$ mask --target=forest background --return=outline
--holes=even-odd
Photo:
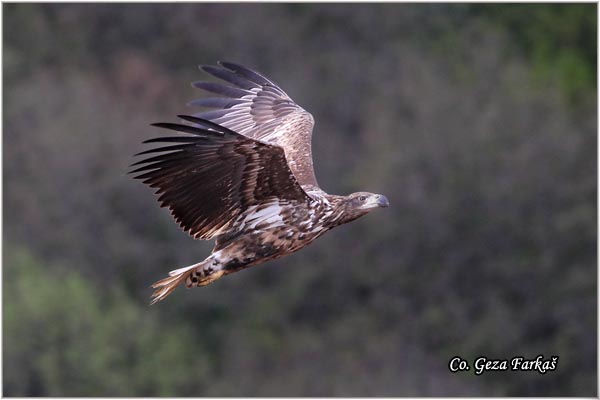
[[[3,89],[3,372],[5,396],[545,396],[596,396],[597,309],[596,210],[597,154],[596,4],[4,4]],[[391,206],[329,233],[293,256],[235,274],[202,289],[176,291],[166,302],[149,307],[150,285],[171,270],[204,259],[212,243],[196,242],[181,232],[165,209],[160,209],[151,191],[125,174],[134,154],[142,150],[141,141],[161,133],[149,123],[175,120],[174,115],[193,111],[184,104],[202,95],[188,84],[206,77],[195,66],[219,60],[235,61],[266,74],[315,117],[314,156],[318,180],[327,192],[344,194],[363,189],[388,195]],[[542,375],[536,372],[450,373],[448,363],[453,356],[507,359],[519,355],[534,359],[539,354],[560,356],[557,370]]]

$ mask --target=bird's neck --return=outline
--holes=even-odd
[[[353,221],[366,213],[349,208],[347,201],[347,197],[334,195],[326,195],[324,204],[326,211],[325,213],[326,217],[323,222],[325,226],[332,227],[338,226]]]

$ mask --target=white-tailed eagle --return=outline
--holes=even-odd
[[[136,163],[135,177],[156,190],[161,207],[168,207],[178,224],[194,238],[205,240],[216,238],[215,248],[203,262],[169,272],[169,277],[154,283],[153,303],[162,300],[183,282],[188,287],[207,285],[227,274],[295,252],[336,226],[352,221],[376,208],[389,206],[384,195],[360,192],[346,196],[330,195],[320,189],[313,170],[311,140],[314,121],[312,115],[300,107],[278,86],[260,74],[238,64],[219,62],[220,67],[202,66],[204,71],[224,81],[224,83],[196,82],[192,85],[219,96],[195,100],[190,104],[215,109],[194,116],[180,115],[181,119],[190,124],[158,123],[152,125],[176,131],[178,135],[150,139],[143,143],[168,143],[164,146],[136,154],[150,156]]]

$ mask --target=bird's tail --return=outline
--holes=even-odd
[[[192,270],[176,275],[167,277],[154,283],[151,287],[155,289],[151,296],[152,297],[151,304],[154,304],[158,302],[163,300],[170,294],[181,284],[185,281],[187,277],[191,274]]]
[[[210,257],[199,263],[186,267],[174,270],[169,273],[169,277],[165,278],[154,283],[152,286],[155,290],[151,296],[152,297],[151,304],[164,300],[169,295],[180,285],[185,283],[187,288],[198,286],[204,286],[209,284],[220,278],[225,273],[222,269],[213,265],[213,259]]]

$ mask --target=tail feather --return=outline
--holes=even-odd
[[[163,300],[177,288],[180,284],[184,283],[191,274],[193,272],[193,268],[189,268],[189,269],[180,273],[176,275],[170,276],[154,283],[151,287],[155,289],[151,296],[152,298],[151,304],[154,304],[158,302]]]
[[[169,272],[169,276],[174,276],[182,274],[184,272],[197,267],[201,266],[204,262],[196,264],[190,266],[177,269]]]
[[[186,267],[177,269],[169,272],[169,276],[154,283],[152,286],[155,290],[151,296],[152,297],[151,304],[154,304],[165,299],[169,295],[180,285],[184,283],[189,288],[196,286],[204,286],[209,284],[220,278],[221,276],[225,275],[225,271],[218,266],[215,268],[203,269],[206,267],[210,267],[213,259],[209,257],[203,262]]]

